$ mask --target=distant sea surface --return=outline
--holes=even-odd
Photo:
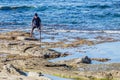
[[[40,17],[42,21],[43,26],[49,29],[50,28],[56,29],[73,30],[113,30],[120,30],[120,0],[0,0],[0,29],[30,29],[31,25],[31,21],[33,17],[35,12],[37,12]]]

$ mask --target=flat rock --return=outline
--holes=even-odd
[[[24,75],[26,74],[22,71],[21,71],[13,66],[12,64],[6,64],[8,65],[4,65],[3,68],[2,72],[4,73],[17,75]]]
[[[0,39],[11,40],[15,40],[17,36],[18,37],[19,36],[30,37],[30,33],[21,31],[11,31],[13,32],[1,33],[0,35]]]
[[[19,36],[15,38],[17,39],[15,40],[28,40],[31,41],[29,40],[37,41],[37,39],[31,37]]]

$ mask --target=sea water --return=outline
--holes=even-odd
[[[120,0],[0,0],[0,29],[5,30],[12,30],[17,29],[21,30],[30,29],[31,27],[31,21],[33,17],[35,12],[37,12],[40,17],[42,21],[42,25],[48,29],[54,28],[52,29],[54,29],[75,30],[86,30],[90,31],[97,30],[109,30],[113,31],[116,30],[120,30]]]

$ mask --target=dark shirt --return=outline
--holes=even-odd
[[[41,20],[38,16],[37,18],[33,18],[32,21],[33,26],[40,27],[41,23]]]

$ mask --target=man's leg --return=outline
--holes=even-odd
[[[30,32],[30,37],[33,37],[33,32],[36,27],[32,27],[31,34]]]

